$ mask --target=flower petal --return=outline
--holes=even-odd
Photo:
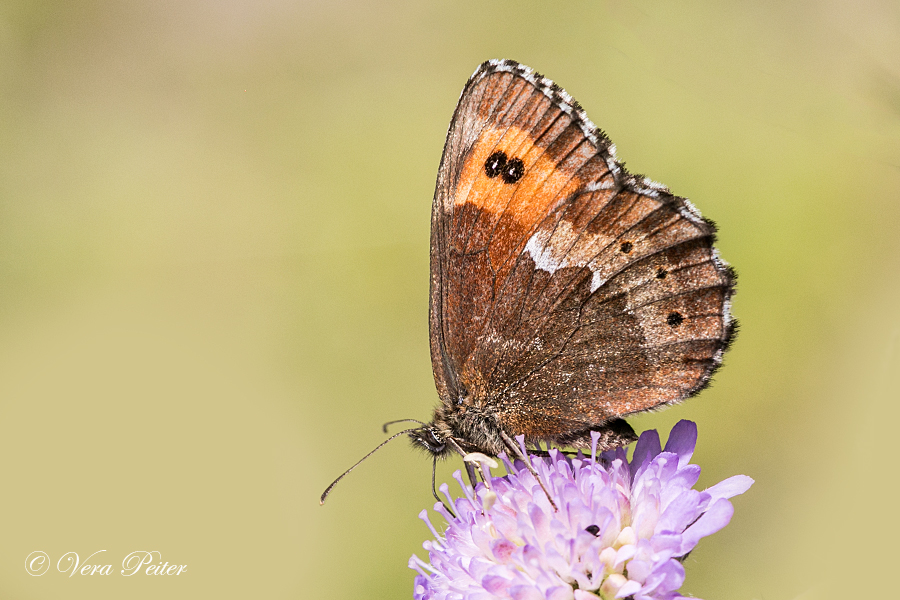
[[[640,583],[635,581],[629,580],[620,588],[615,597],[618,598],[625,598],[633,595],[639,591],[642,587]]]
[[[733,506],[727,499],[719,499],[710,506],[705,513],[684,532],[682,539],[682,543],[681,552],[686,553],[694,548],[701,539],[722,529],[729,523],[734,511]]]
[[[659,436],[656,430],[648,430],[641,434],[636,445],[630,466],[632,478],[635,474],[646,462],[651,460],[662,451]]]
[[[695,490],[689,489],[679,494],[663,511],[656,524],[656,533],[682,531],[699,517],[703,510],[700,506],[701,493]]]
[[[687,464],[692,456],[696,445],[697,437],[697,427],[694,422],[686,420],[680,420],[673,428],[670,433],[665,447],[665,451],[674,453],[679,456],[679,466],[683,466]]]
[[[545,596],[546,600],[572,600],[575,598],[573,590],[570,586],[556,586],[545,591]]]
[[[643,587],[642,592],[646,594],[656,592],[656,596],[665,596],[681,587],[685,578],[685,572],[682,564],[676,560],[668,560],[656,565],[652,573],[645,582]]]
[[[711,495],[713,500],[717,500],[721,498],[730,498],[743,493],[749,489],[755,482],[752,478],[744,475],[735,475],[703,491]]]
[[[516,586],[510,587],[508,591],[513,600],[544,600],[544,597],[538,589],[532,585],[520,585]]]

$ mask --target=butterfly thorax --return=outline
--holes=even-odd
[[[432,454],[442,459],[454,452],[468,453],[477,452],[495,456],[506,450],[501,435],[495,414],[476,405],[460,402],[453,405],[442,402],[435,410],[432,422],[410,433],[414,446],[425,449]]]

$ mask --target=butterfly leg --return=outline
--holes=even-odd
[[[501,429],[500,434],[508,450],[516,457],[523,461],[526,467],[538,482],[555,512],[558,512],[558,507],[550,495],[541,478],[534,468],[529,458],[523,454],[518,445]]]
[[[477,485],[478,481],[475,465],[472,463],[468,461],[464,462],[468,476],[470,482],[473,488]]]
[[[456,514],[453,510],[447,503],[445,500],[438,496],[436,488],[436,470],[437,456],[435,455],[433,459],[432,484],[432,491],[433,495],[444,507],[448,511],[451,516],[455,518]]]

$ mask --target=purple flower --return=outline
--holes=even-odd
[[[682,598],[678,591],[684,580],[682,560],[702,538],[724,528],[734,512],[728,499],[749,489],[754,480],[740,474],[702,491],[692,489],[699,477],[700,467],[689,463],[698,436],[695,423],[681,420],[672,430],[663,452],[656,430],[644,432],[638,441],[630,464],[623,448],[588,457],[570,458],[553,449],[550,457],[532,457],[533,464],[559,508],[556,513],[536,480],[520,461],[513,464],[503,457],[509,475],[489,478],[488,484],[479,483],[474,490],[463,483],[459,470],[454,474],[466,497],[451,500],[446,483],[439,489],[452,503],[456,516],[452,516],[439,502],[434,507],[449,524],[443,535],[437,532],[424,510],[420,514],[436,538],[422,544],[429,554],[430,564],[413,555],[409,564],[416,572],[414,599],[473,600],[508,598],[515,600],[576,600],[625,598],[663,600]]]

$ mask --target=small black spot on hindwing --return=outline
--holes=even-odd
[[[501,173],[507,165],[507,155],[502,151],[496,151],[489,156],[484,165],[486,175],[490,178],[494,178]]]
[[[524,174],[525,170],[523,161],[518,158],[512,158],[507,161],[505,166],[502,170],[502,177],[505,183],[510,184],[518,182]]]
[[[667,323],[672,327],[677,327],[683,322],[684,318],[679,312],[672,311],[667,317]]]
[[[656,273],[656,278],[659,279],[665,279],[668,273],[668,271],[667,270],[663,268],[659,268]]]
[[[621,252],[626,254],[630,253],[633,248],[633,244],[629,241],[626,241],[621,244],[620,248]]]

